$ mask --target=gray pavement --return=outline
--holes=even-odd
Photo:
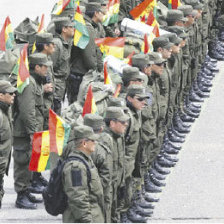
[[[219,62],[218,65],[220,72],[213,81],[213,87],[209,98],[204,102],[200,116],[193,125],[190,132],[187,137],[182,149],[178,155],[179,161],[176,166],[172,170],[166,181],[166,186],[160,194],[160,202],[155,205],[154,213],[149,222],[217,222],[224,223],[224,217],[224,160],[224,118],[223,120],[224,110],[223,104],[224,94],[223,88],[224,78],[223,74],[224,68],[224,62]]]

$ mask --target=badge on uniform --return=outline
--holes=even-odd
[[[72,183],[73,187],[83,186],[82,185],[82,179],[81,170],[79,169],[77,170],[72,170],[71,174],[72,178]]]

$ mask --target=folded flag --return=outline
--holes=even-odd
[[[68,5],[69,5],[70,1],[72,1],[71,3],[73,3],[73,1],[74,0],[58,0],[57,4],[55,5],[54,9],[53,9],[51,14],[56,15],[60,15]]]
[[[76,46],[82,49],[85,49],[89,42],[89,35],[88,30],[86,26],[85,21],[82,14],[79,6],[77,6],[76,12],[74,16],[75,29],[74,38],[74,46]]]
[[[86,116],[85,115],[85,114],[89,114],[89,113],[93,114],[97,114],[97,107],[93,96],[92,87],[90,84],[86,95],[86,97],[85,102],[83,108],[82,117]]]
[[[20,56],[14,68],[13,69],[12,73],[17,75],[17,88],[19,93],[22,93],[25,87],[29,85],[29,75],[30,77],[29,69],[28,56],[27,52],[28,48],[28,44],[25,44],[21,52],[20,51]]]
[[[50,157],[50,146],[49,131],[41,131],[43,132],[38,132],[34,133],[33,137],[32,148],[32,152],[30,161],[29,166],[29,170],[37,172],[41,172],[46,170],[50,168],[49,155]]]
[[[112,85],[112,81],[108,73],[107,64],[107,62],[105,62],[104,65],[104,84],[108,85]]]
[[[38,28],[37,33],[41,33],[44,32],[44,17],[45,17],[43,13],[41,19],[41,20],[38,26]],[[36,49],[36,41],[35,41],[32,48],[32,53],[34,53]]]
[[[0,33],[0,49],[1,51],[5,51],[9,49],[12,49],[13,47],[14,41],[14,37],[12,28],[11,23],[9,16],[7,16],[7,18],[5,20],[4,24]]]
[[[108,4],[107,5],[107,11],[103,18],[103,25],[105,26],[109,26],[107,25],[113,24],[117,22],[118,22],[118,16],[120,5],[120,1],[118,0],[109,0]]]
[[[66,145],[70,134],[70,130],[71,128],[69,124],[68,124],[52,110],[50,108],[49,113],[49,125],[50,143],[50,151],[53,152],[57,153],[60,157],[61,153],[62,155],[63,149]]]
[[[168,9],[176,9],[180,6],[182,5],[180,0],[168,0]]]
[[[95,42],[99,47],[104,56],[106,56],[111,55],[120,59],[123,59],[124,55],[124,51],[125,37],[117,37],[115,38],[111,37],[107,37],[105,38],[101,38],[95,39]]]

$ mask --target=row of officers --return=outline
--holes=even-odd
[[[26,209],[35,209],[42,200],[35,197],[32,193],[42,193],[47,182],[40,173],[31,172],[28,168],[31,154],[31,146],[34,132],[48,130],[48,112],[50,107],[67,121],[72,128],[68,142],[61,157],[65,159],[71,156],[78,156],[88,164],[92,179],[88,180],[87,167],[78,160],[67,162],[63,170],[63,180],[64,190],[68,197],[68,206],[63,215],[63,222],[146,222],[153,212],[154,204],[160,200],[153,195],[161,192],[166,177],[170,172],[169,168],[174,167],[178,160],[177,155],[181,147],[175,143],[183,143],[186,134],[190,132],[191,123],[199,116],[202,102],[208,97],[212,86],[212,80],[217,70],[216,61],[207,55],[208,42],[217,35],[217,24],[222,24],[222,17],[217,6],[223,1],[208,1],[186,0],[175,10],[166,8],[166,2],[159,1],[160,5],[158,9],[160,27],[170,32],[152,40],[153,52],[143,54],[138,47],[142,45],[143,41],[138,35],[130,32],[121,32],[119,28],[120,22],[110,27],[105,27],[101,24],[104,13],[105,1],[99,2],[95,0],[88,3],[82,3],[84,15],[90,38],[89,43],[85,49],[81,49],[70,44],[74,34],[71,10],[67,10],[59,17],[52,16],[52,21],[48,27],[50,32],[35,34],[36,52],[29,55],[30,80],[28,85],[20,95],[13,86],[16,79],[15,75],[1,76],[5,79],[0,81],[0,206],[4,195],[3,184],[3,176],[8,173],[12,144],[14,164],[13,174],[14,178],[14,187],[17,194],[16,207]],[[113,84],[109,86],[104,84],[103,65],[102,54],[94,42],[94,38],[106,36],[123,36],[127,38],[125,52],[126,56],[134,49],[135,53],[132,58],[132,66],[126,66],[121,74],[115,74],[109,69]],[[92,89],[97,108],[97,114],[87,114],[83,117],[82,112],[87,90],[91,83]],[[131,1],[121,1],[120,20],[125,17],[130,17],[129,11],[139,3]],[[18,28],[15,36],[18,45],[27,41],[27,33],[18,32]],[[51,170],[56,166],[57,155],[51,152]],[[113,97],[118,85],[122,85],[119,97]],[[61,107],[66,95],[70,106]]]

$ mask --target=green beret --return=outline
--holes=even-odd
[[[107,107],[105,114],[105,119],[112,119],[110,120],[114,119],[122,121],[124,121],[124,122],[129,120],[129,118],[120,107],[116,107],[112,106],[113,107]]]
[[[103,119],[104,118],[100,116],[95,114],[86,114],[84,117],[84,125],[86,125],[90,127],[94,130],[97,130],[105,126],[105,124]]]
[[[44,65],[50,67],[48,66],[52,66],[52,61],[49,61],[46,54],[40,53],[33,53],[35,54],[31,54],[29,57],[29,63],[35,65]]]
[[[36,43],[41,43],[46,44],[53,43],[53,35],[50,33],[37,33],[36,36]]]

